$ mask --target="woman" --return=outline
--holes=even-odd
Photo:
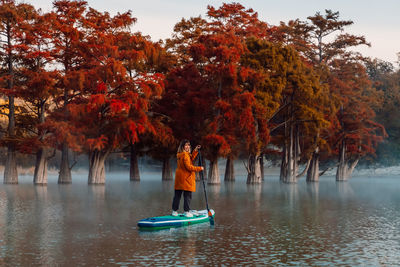
[[[187,217],[193,217],[193,215],[190,211],[190,204],[192,192],[195,192],[196,187],[195,176],[195,172],[203,171],[203,167],[194,166],[192,162],[196,157],[198,153],[198,149],[200,149],[200,145],[196,146],[192,154],[190,154],[191,150],[190,142],[187,140],[182,140],[178,148],[177,157],[177,169],[175,175],[175,185],[174,187],[175,191],[172,206],[172,216],[178,216],[179,205],[182,193],[184,197],[184,215]]]

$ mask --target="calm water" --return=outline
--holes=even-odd
[[[210,205],[216,212],[216,227],[210,228],[209,223],[155,232],[140,232],[135,225],[139,219],[169,213],[173,189],[173,182],[161,182],[158,175],[142,175],[142,182],[128,182],[128,174],[108,174],[106,186],[87,186],[85,176],[74,177],[73,185],[56,185],[56,177],[50,177],[48,187],[32,186],[30,177],[20,177],[20,185],[0,185],[0,266],[103,266],[150,265],[154,266],[179,265],[193,266],[200,265],[234,265],[307,266],[400,266],[400,177],[354,177],[348,182],[336,183],[333,177],[322,178],[318,184],[307,184],[304,179],[293,185],[281,184],[276,177],[268,177],[262,185],[247,186],[242,176],[234,183],[223,183],[219,186],[207,186]],[[193,195],[192,208],[204,210],[205,204],[201,184],[198,184],[198,191]]]

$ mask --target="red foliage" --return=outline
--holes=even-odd
[[[337,114],[335,126],[333,130],[334,134],[331,139],[331,143],[334,148],[334,152],[338,154],[341,140],[345,140],[347,157],[356,156],[363,156],[369,154],[374,154],[377,146],[387,135],[383,126],[378,123],[374,122],[375,114],[372,107],[378,99],[376,99],[369,79],[363,66],[349,58],[336,59],[332,64],[333,68],[333,76],[330,82],[332,89],[340,96],[341,104],[341,108]]]
[[[75,135],[84,137],[76,139],[83,150],[90,151],[94,150],[105,151],[110,151],[126,144],[138,142],[142,134],[155,131],[151,121],[148,117],[149,103],[153,98],[159,97],[163,89],[163,75],[156,73],[148,73],[144,71],[145,51],[135,51],[135,46],[131,47],[124,41],[140,40],[142,45],[144,39],[140,39],[138,35],[129,39],[132,34],[125,30],[134,21],[129,12],[122,15],[111,17],[106,13],[101,13],[91,9],[86,15],[85,27],[90,28],[91,32],[82,43],[80,47],[84,59],[81,70],[84,74],[82,82],[82,92],[68,103],[68,109],[74,125]],[[142,49],[146,49],[152,45],[148,41]],[[133,78],[131,74],[133,70],[136,74]]]

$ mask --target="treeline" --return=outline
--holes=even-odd
[[[387,136],[384,125],[395,133],[399,132],[395,122],[384,117],[398,111],[399,74],[389,63],[366,58],[352,49],[360,45],[369,45],[364,37],[350,34],[343,30],[354,22],[341,20],[338,13],[330,10],[308,17],[306,21],[295,20],[275,26],[260,20],[256,12],[237,3],[225,4],[218,8],[209,5],[207,15],[182,20],[175,25],[171,38],[156,42],[139,32],[133,32],[131,28],[136,21],[130,11],[113,16],[106,12],[100,12],[90,7],[83,1],[58,0],[53,2],[52,12],[44,13],[31,5],[10,0],[3,0],[0,5],[1,63],[0,83],[3,100],[0,112],[4,116],[1,143],[7,150],[3,183],[18,183],[16,153],[36,155],[34,184],[47,184],[47,163],[60,150],[59,183],[72,183],[70,152],[89,155],[89,184],[105,184],[105,161],[111,152],[122,151],[130,153],[130,180],[139,180],[138,155],[146,154],[163,162],[162,179],[172,179],[170,160],[175,154],[179,140],[190,139],[193,145],[201,144],[204,156],[209,160],[208,183],[220,183],[218,160],[226,157],[225,180],[235,180],[233,161],[240,156],[246,158],[247,183],[260,183],[263,178],[263,158],[272,155],[281,159],[280,180],[291,184],[304,174],[308,181],[316,182],[328,168],[337,168],[336,180],[346,180],[362,157],[374,155],[378,144]],[[387,139],[399,149],[399,143],[394,134]],[[387,153],[388,148],[379,150],[380,155]]]

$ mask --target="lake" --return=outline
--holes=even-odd
[[[139,231],[136,225],[138,220],[148,217],[170,214],[173,191],[173,181],[162,182],[158,173],[142,174],[141,182],[129,182],[128,173],[108,173],[106,186],[88,186],[85,174],[75,174],[71,185],[58,185],[55,177],[50,177],[48,186],[33,186],[31,177],[21,176],[19,185],[0,185],[0,266],[116,266],[141,265],[164,266],[172,265],[195,266],[219,265],[322,266],[400,266],[400,179],[396,176],[376,176],[372,175],[353,177],[350,181],[337,183],[332,176],[322,177],[319,183],[307,184],[303,178],[296,184],[282,184],[275,175],[268,176],[262,185],[246,185],[244,176],[238,176],[236,182],[206,187],[210,205],[216,212],[215,227],[210,227],[209,223],[152,232]],[[197,192],[193,194],[192,209],[205,209],[205,204],[202,184],[197,183]]]

